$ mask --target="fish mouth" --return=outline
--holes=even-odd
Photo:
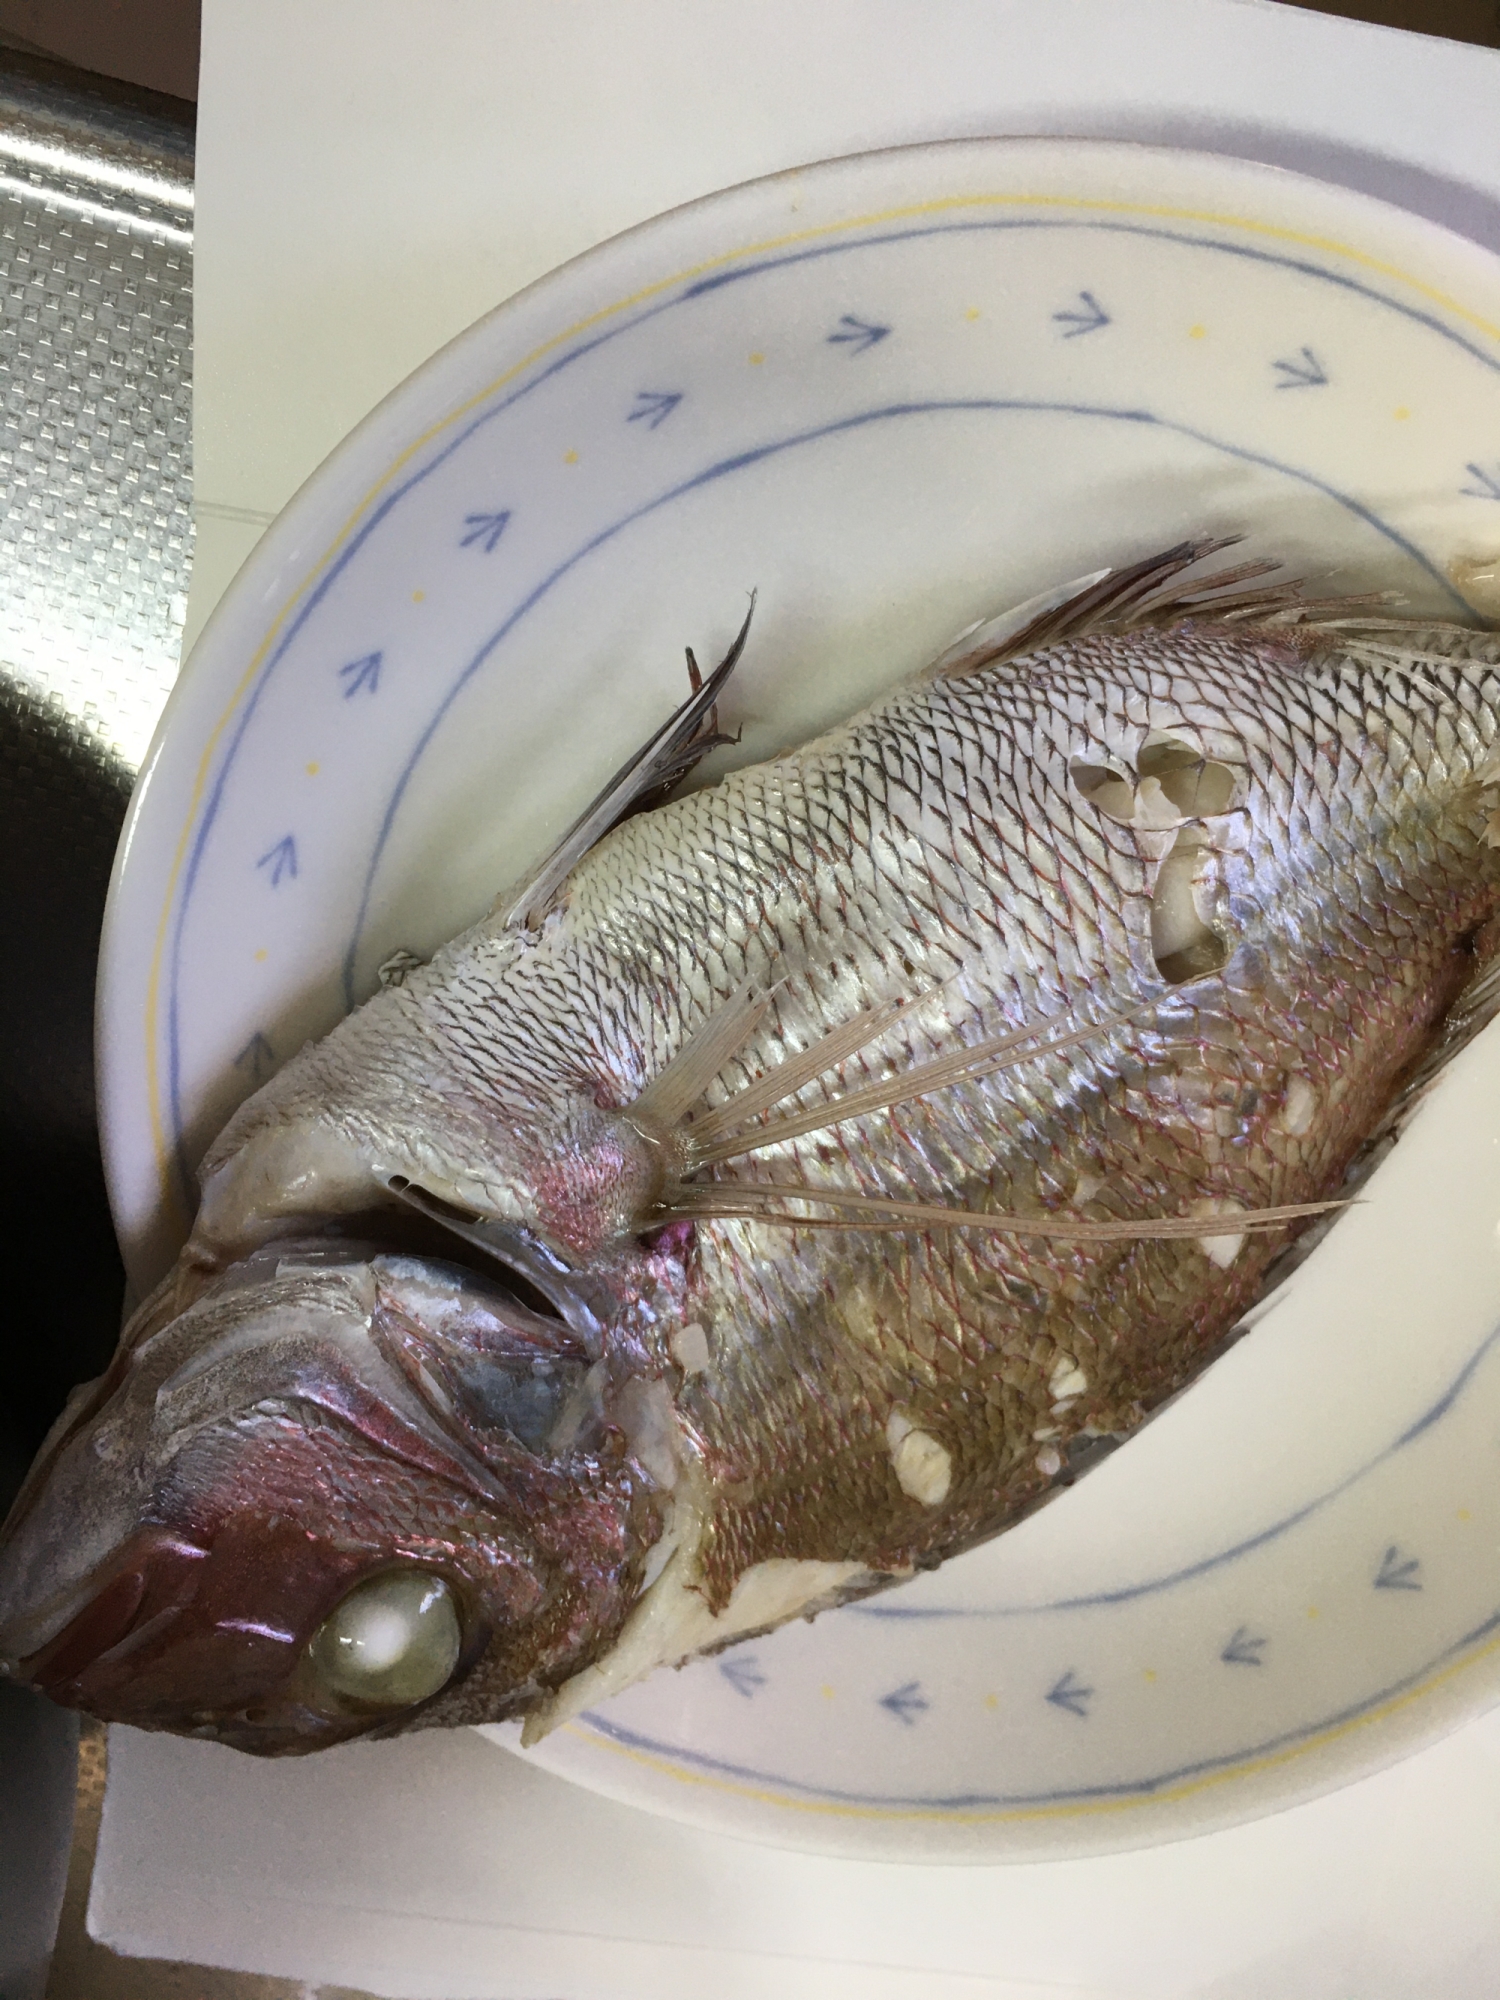
[[[177,1619],[193,1598],[194,1567],[208,1556],[208,1550],[171,1533],[157,1532],[135,1536],[127,1547],[66,1594],[38,1607],[30,1618],[15,1621],[10,1628],[4,1664],[11,1676],[68,1705],[88,1706],[86,1700],[68,1703],[69,1692],[84,1689],[102,1663],[119,1659]]]
[[[127,1328],[107,1376],[74,1396],[0,1534],[0,1673],[104,1719],[210,1738],[263,1755],[298,1753],[391,1727],[393,1714],[331,1696],[313,1644],[344,1595],[384,1575],[439,1573],[463,1639],[449,1680],[429,1698],[438,1702],[533,1608],[541,1586],[528,1577],[534,1526],[517,1492],[569,1476],[551,1465],[551,1440],[590,1419],[594,1363],[547,1296],[534,1286],[527,1304],[489,1256],[455,1261],[448,1231],[441,1232],[442,1259],[337,1235],[269,1243],[211,1276],[182,1311],[170,1284],[148,1299]],[[451,1550],[417,1541],[415,1556],[381,1522],[381,1491],[442,1492],[444,1513],[470,1523]],[[461,1551],[483,1518],[485,1562]],[[262,1450],[296,1470],[262,1480]],[[401,1709],[401,1727],[429,1700]]]

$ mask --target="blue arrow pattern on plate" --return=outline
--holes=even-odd
[[[1235,1632],[1219,1656],[1224,1663],[1259,1667],[1265,1664],[1260,1654],[1268,1643],[1267,1637],[1252,1635],[1248,1627],[1240,1626]]]
[[[887,337],[892,331],[891,327],[865,322],[850,314],[843,314],[839,322],[840,329],[826,336],[828,344],[847,344],[852,355],[864,353]]]
[[[1312,350],[1304,345],[1298,358],[1277,360],[1273,364],[1274,370],[1280,378],[1275,385],[1278,390],[1302,388],[1327,385],[1329,378]]]
[[[648,430],[655,430],[672,412],[683,399],[681,392],[657,392],[639,391],[636,396],[636,406],[627,414],[627,422],[634,423],[644,421]]]
[[[284,878],[296,879],[298,875],[298,858],[294,836],[287,835],[257,860],[256,869],[268,871],[270,883],[273,888],[279,887]]]
[[[1112,324],[1111,318],[1091,291],[1082,291],[1077,295],[1081,309],[1060,310],[1052,315],[1053,321],[1067,328],[1062,338],[1071,339],[1092,333]]]
[[[930,1705],[922,1692],[920,1681],[911,1681],[879,1699],[879,1705],[895,1716],[907,1727],[914,1726],[917,1715],[927,1712]]]
[[[1420,1559],[1403,1557],[1398,1546],[1392,1544],[1386,1551],[1373,1581],[1373,1588],[1418,1591],[1424,1589],[1418,1575],[1421,1567]]]
[[[1477,483],[1460,489],[1467,496],[1491,499],[1500,502],[1500,466],[1492,473],[1485,470],[1478,462],[1470,462],[1465,469]]]
[[[466,548],[477,544],[482,546],[483,552],[491,553],[499,542],[511,518],[511,510],[506,509],[491,514],[477,513],[466,515],[465,524],[469,531],[463,536],[460,546]]]
[[[383,652],[377,651],[349,663],[338,670],[338,677],[344,684],[343,694],[346,701],[362,690],[373,694],[378,690],[383,659]]]
[[[760,1671],[754,1655],[722,1659],[718,1664],[721,1676],[744,1698],[753,1699],[757,1690],[767,1684],[767,1677]]]
[[[234,1067],[249,1070],[254,1083],[258,1085],[263,1081],[274,1063],[274,1049],[262,1032],[257,1031],[234,1059]]]
[[[1070,1669],[1063,1673],[1044,1698],[1048,1703],[1082,1719],[1087,1719],[1089,1712],[1088,1705],[1095,1692],[1092,1687],[1079,1683]]]

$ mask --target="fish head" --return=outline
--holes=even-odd
[[[643,1559],[663,1523],[653,1486],[601,1415],[597,1365],[572,1329],[497,1283],[442,1261],[339,1244],[277,1245],[230,1267],[177,1312],[170,1287],[141,1308],[105,1378],[74,1394],[0,1536],[0,1663],[57,1701],[109,1720],[204,1737],[266,1755],[297,1753],[358,1736],[516,1715],[608,1646],[638,1590]]]

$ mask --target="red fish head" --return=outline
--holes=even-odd
[[[589,1352],[567,1327],[500,1288],[441,1262],[284,1245],[234,1266],[178,1316],[128,1332],[110,1376],[66,1412],[8,1521],[0,1547],[0,1653],[11,1673],[63,1703],[107,1719],[211,1738],[262,1754],[293,1754],[358,1735],[516,1715],[597,1655],[622,1624],[661,1521],[650,1488],[601,1420]]]

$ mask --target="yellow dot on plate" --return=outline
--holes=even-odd
[[[1207,330],[1205,326],[1201,324],[1195,324],[1189,330],[1189,337],[1195,339],[1201,339],[1206,337]]]
[[[966,311],[965,316],[967,320],[974,321],[981,317],[981,310],[975,306],[971,306]]]
[[[1143,1669],[1143,1678],[1148,1682],[1155,1682],[1157,1678],[1156,1670],[1149,1668]]]
[[[748,358],[751,365],[759,365],[763,364],[765,357],[764,353],[760,351],[755,351],[750,354]]]
[[[1314,1619],[1318,1617],[1319,1613],[1319,1608],[1314,1605],[1308,1607],[1306,1615],[1310,1619]]]
[[[999,1697],[994,1693],[988,1693],[984,1698],[984,1704],[987,1709],[993,1710],[999,1707]]]
[[[1400,406],[1394,412],[1394,419],[1398,421],[1408,420],[1412,414],[1408,406]]]
[[[827,1700],[832,1700],[835,1694],[835,1690],[833,1686],[829,1684],[823,1684],[820,1690],[822,1697]]]
[[[257,949],[254,955],[256,962],[264,962],[268,957],[268,952],[266,948],[262,947]]]
[[[570,449],[564,455],[564,463],[569,464],[575,464],[579,462],[579,455],[576,449]]]
[[[1456,1518],[1462,1522],[1467,1522],[1472,1518],[1470,1510],[1466,1508],[1461,1508],[1456,1511]]]
[[[412,591],[412,603],[420,603],[424,601],[426,594],[424,590],[419,589]]]
[[[320,765],[318,761],[311,761],[305,767],[307,775],[312,776],[317,775],[320,769]]]

